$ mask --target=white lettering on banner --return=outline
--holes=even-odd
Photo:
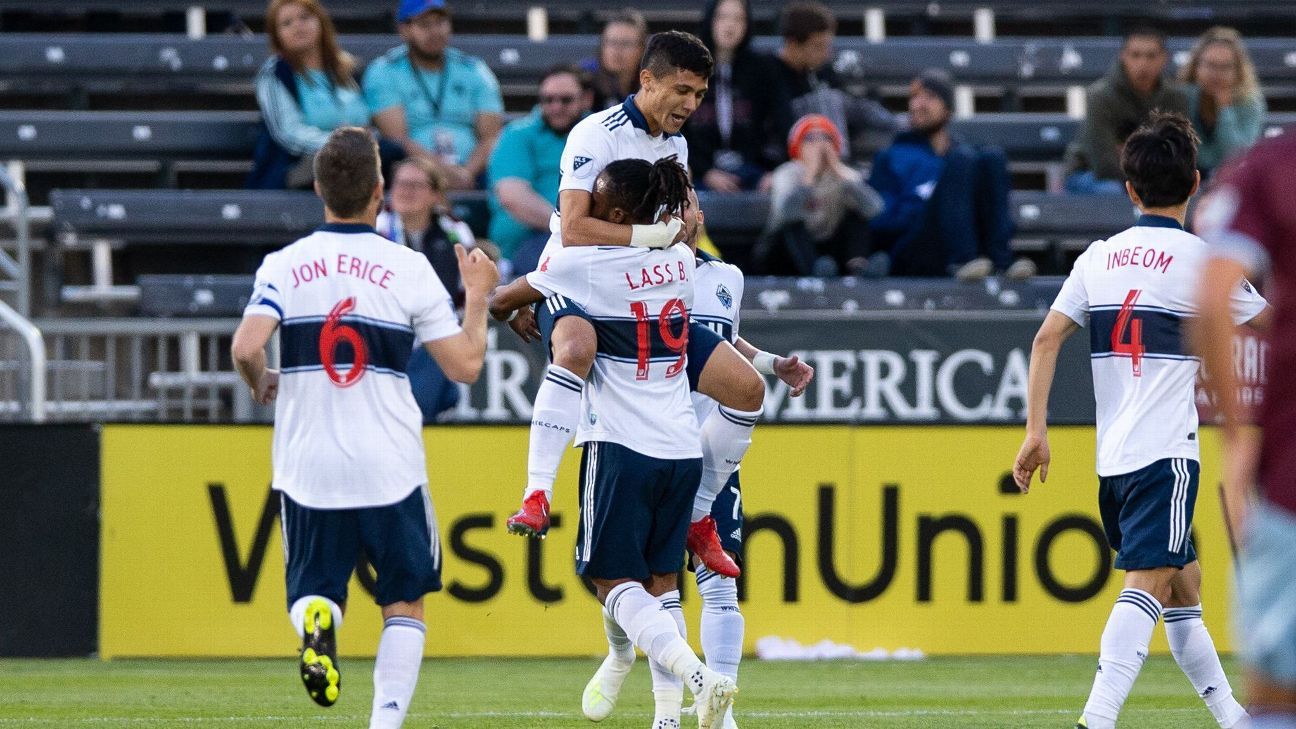
[[[845,420],[865,421],[926,421],[945,417],[959,421],[1016,421],[1025,416],[1028,362],[1023,349],[1010,350],[1000,368],[993,354],[976,348],[953,351],[942,360],[940,352],[933,350],[911,350],[906,357],[894,350],[818,350],[796,353],[816,367],[816,387],[803,398],[789,399],[787,386],[774,380],[766,392],[765,411],[769,419],[793,422]],[[955,383],[966,366],[976,367],[985,377],[985,386],[965,386],[962,398]],[[981,393],[978,400],[965,402],[963,398]],[[912,391],[912,405],[902,390]]]

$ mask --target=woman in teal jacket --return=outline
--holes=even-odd
[[[1189,116],[1201,141],[1198,156],[1198,166],[1205,173],[1212,171],[1228,158],[1252,146],[1260,137],[1266,111],[1266,104],[1257,82],[1254,66],[1237,31],[1226,27],[1214,27],[1204,33],[1191,51],[1189,61],[1181,68],[1180,75],[1189,98]]]

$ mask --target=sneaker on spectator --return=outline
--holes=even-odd
[[[989,258],[979,257],[960,265],[956,266],[953,275],[957,280],[965,282],[975,282],[983,280],[993,272],[993,263]]]
[[[1017,281],[1022,281],[1034,277],[1037,273],[1037,266],[1030,258],[1017,258],[1004,272],[1004,277],[1010,280]]]

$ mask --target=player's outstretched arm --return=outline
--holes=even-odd
[[[801,396],[814,377],[814,368],[801,360],[795,355],[784,357],[760,350],[741,337],[734,343],[735,348],[762,374],[775,375],[790,388],[790,397]]]
[[[450,380],[469,385],[477,380],[484,360],[487,341],[487,296],[499,281],[499,273],[494,263],[478,248],[467,254],[462,245],[456,245],[455,249],[465,293],[464,313],[461,331],[454,335],[424,343],[427,350]]]
[[[1051,455],[1047,438],[1047,411],[1049,396],[1056,369],[1057,358],[1062,345],[1080,326],[1067,316],[1057,311],[1050,311],[1034,339],[1029,367],[1027,405],[1027,433],[1013,467],[1014,480],[1023,493],[1028,493],[1034,472],[1039,469],[1041,482],[1046,482]]]
[[[559,204],[562,243],[565,247],[580,246],[605,246],[610,245],[655,248],[665,248],[681,241],[684,233],[682,221],[676,218],[650,225],[623,225],[591,217],[593,194],[582,190],[568,189],[559,192]]]
[[[489,314],[498,321],[506,322],[527,343],[540,339],[540,332],[530,305],[543,300],[545,296],[529,284],[525,277],[521,277],[506,285],[495,289],[489,300]]]
[[[249,315],[242,320],[233,337],[231,353],[234,364],[243,380],[252,390],[254,402],[264,405],[272,403],[277,395],[279,372],[268,368],[265,347],[278,325],[278,320],[270,316]]]

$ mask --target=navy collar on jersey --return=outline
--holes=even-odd
[[[1183,226],[1174,218],[1166,216],[1150,214],[1141,214],[1135,225],[1145,227],[1152,227],[1171,228],[1183,230]]]
[[[626,113],[632,125],[642,130],[646,133],[652,136],[648,123],[644,115],[634,102],[635,94],[628,95],[622,105],[622,110]],[[663,137],[681,136],[680,132],[669,134],[663,133]]]
[[[716,262],[721,261],[721,259],[706,252],[700,249],[695,251],[695,256],[698,261],[705,263]]]
[[[348,234],[365,233],[377,233],[373,226],[361,223],[327,223],[317,228],[317,231]]]

